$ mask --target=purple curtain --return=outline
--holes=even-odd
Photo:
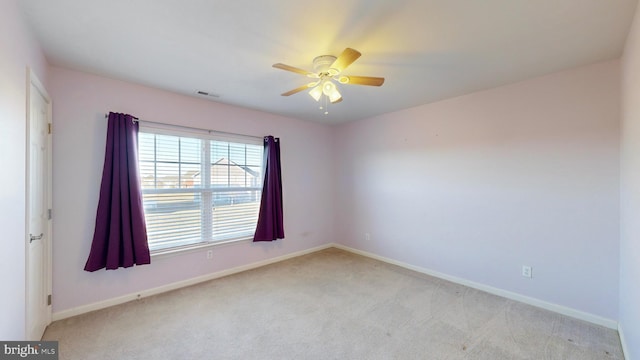
[[[147,241],[146,227],[142,202],[140,179],[138,167],[138,133],[139,125],[133,116],[110,112],[108,118],[108,128],[105,158],[93,239],[91,249],[84,270],[89,271],[95,271],[103,268],[114,269],[150,263],[150,254]]]
[[[280,140],[271,136],[264,137],[264,163],[265,174],[258,221],[253,241],[272,241],[284,238],[283,215],[282,187],[281,174],[280,151]]]

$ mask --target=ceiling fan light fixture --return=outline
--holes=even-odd
[[[319,101],[323,93],[323,89],[322,86],[318,85],[319,86],[315,86],[312,90],[309,91],[310,96],[316,101]]]
[[[338,91],[337,88],[329,97],[329,99],[331,103],[335,103],[340,101],[342,100],[342,96],[341,95]]]
[[[325,95],[330,97],[332,93],[334,93],[336,90],[337,92],[335,84],[331,81],[329,80],[325,80],[322,85],[322,91]]]
[[[309,87],[313,87],[309,92],[310,96],[316,101],[320,101],[323,95],[327,96],[327,97],[331,103],[335,103],[341,101],[342,97],[336,86],[331,80],[326,80],[320,84],[317,82],[308,84]]]

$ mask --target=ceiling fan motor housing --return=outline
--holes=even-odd
[[[316,73],[329,73],[330,67],[335,61],[337,57],[330,55],[322,55],[314,58],[313,63],[313,67]],[[334,75],[336,74],[331,74]]]

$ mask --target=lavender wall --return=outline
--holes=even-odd
[[[326,196],[332,192],[331,143],[330,127],[321,125],[225,105],[79,72],[52,67],[51,80],[55,126],[53,138],[54,144],[54,212],[55,216],[53,260],[54,264],[53,291],[54,313],[161,286],[231,268],[327,244],[333,240],[332,196]],[[88,254],[93,232],[104,152],[106,128],[104,114],[109,111],[125,112],[150,121],[259,136],[270,134],[281,137],[286,239],[272,243],[253,244],[245,242],[213,248],[213,260],[206,260],[206,250],[169,257],[154,258],[151,265],[111,271],[86,272],[82,270]]]
[[[529,80],[515,84],[342,125],[335,128],[336,218],[336,238],[345,245],[406,263],[567,307],[608,319],[618,319],[619,215],[619,61],[610,61]],[[521,277],[521,265],[533,266],[533,280]],[[370,233],[370,240],[365,240],[364,233]]]
[[[636,11],[634,23],[628,37],[622,63],[622,121],[621,144],[621,229],[620,252],[620,329],[626,348],[626,354],[629,359],[640,359],[640,222],[639,218],[640,210],[640,101],[640,35],[640,7]]]
[[[23,20],[15,0],[0,0],[0,167],[2,171],[0,178],[0,242],[2,246],[0,253],[0,283],[2,287],[2,294],[0,298],[0,340],[21,340],[25,338],[25,248],[26,236],[25,229],[26,103],[26,91],[27,67],[31,68],[46,88],[48,66],[37,43],[33,38]]]

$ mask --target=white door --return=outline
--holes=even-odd
[[[26,204],[27,210],[26,265],[26,339],[32,341],[40,340],[46,327],[51,321],[50,291],[51,283],[51,223],[49,210],[51,203],[51,137],[50,133],[51,113],[51,102],[44,88],[32,72],[28,71],[29,84],[27,107],[27,183]]]

